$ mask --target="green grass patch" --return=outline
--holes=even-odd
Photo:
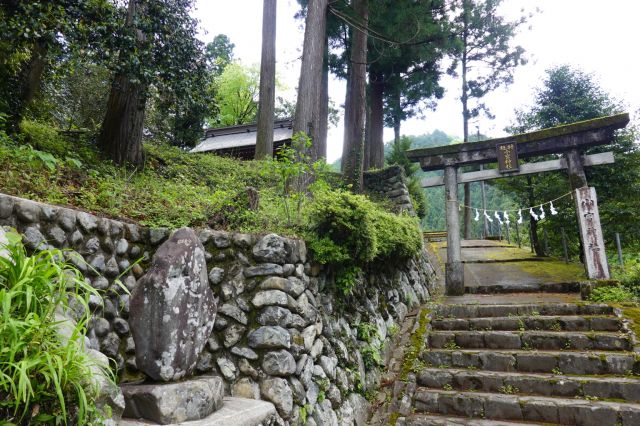
[[[98,391],[94,384],[92,368],[101,368],[86,356],[83,348],[87,322],[89,318],[88,297],[95,292],[84,280],[78,271],[63,261],[65,255],[59,250],[41,251],[31,256],[27,255],[18,235],[9,233],[10,242],[6,247],[9,254],[8,258],[0,257],[0,386],[0,417],[4,424],[89,424],[100,419],[101,413],[92,405]],[[57,312],[75,313],[77,324],[67,322],[65,337],[60,334],[61,320],[55,316]]]

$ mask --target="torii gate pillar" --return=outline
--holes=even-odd
[[[445,279],[446,295],[464,295],[464,268],[462,263],[461,254],[460,228],[459,219],[459,207],[457,189],[457,167],[452,165],[447,165],[444,170],[444,178],[446,209],[447,239],[447,260],[445,270]]]
[[[599,215],[596,192],[595,188],[588,187],[581,157],[577,150],[573,149],[565,154],[567,161],[570,183],[575,195],[576,211],[582,246],[584,267],[588,278],[593,279],[609,279],[610,276]]]

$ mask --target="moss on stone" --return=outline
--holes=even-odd
[[[414,370],[419,361],[419,356],[422,350],[428,329],[428,325],[430,321],[429,315],[430,311],[427,309],[422,309],[418,317],[418,326],[416,330],[410,338],[410,343],[405,352],[405,354],[400,377],[401,380],[407,380],[408,375]]]
[[[554,127],[531,132],[477,142],[462,144],[412,150],[407,151],[407,155],[409,159],[416,160],[426,157],[451,154],[472,150],[493,147],[498,143],[506,143],[510,142],[525,143],[558,137],[604,128],[616,129],[625,127],[630,120],[628,112],[615,115],[597,118]]]

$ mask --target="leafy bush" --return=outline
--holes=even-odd
[[[318,192],[310,209],[310,231],[307,235],[308,244],[316,261],[334,266],[336,271],[336,286],[345,294],[350,293],[364,267],[371,263],[392,259],[403,259],[415,255],[422,247],[422,236],[416,219],[405,215],[398,215],[388,212],[362,195],[357,195],[341,190],[327,190]]]
[[[20,125],[20,129],[24,138],[24,142],[31,145],[37,149],[61,157],[71,152],[71,146],[58,132],[56,128],[43,123],[27,120],[23,120]]]
[[[390,258],[406,258],[416,254],[422,247],[422,237],[416,220],[412,217],[393,214],[384,210],[365,197],[340,190],[329,190],[318,195],[312,207],[310,217],[313,233],[310,237],[310,247],[314,254],[314,258],[321,263],[341,263],[350,262],[363,266],[375,260],[382,260]]]
[[[88,320],[88,296],[95,292],[83,279],[77,270],[62,261],[63,253],[58,250],[46,250],[28,257],[18,235],[9,233],[10,242],[6,247],[9,258],[0,257],[0,348],[0,417],[10,423],[85,424],[100,415],[92,404],[97,390],[92,383],[92,368],[98,367],[88,359],[83,349],[85,326]],[[56,312],[78,312],[78,307],[83,313],[67,337],[62,337],[57,330],[61,326],[56,317]]]
[[[603,286],[593,289],[589,296],[589,301],[600,302],[626,302],[634,300],[634,295],[623,287],[615,286]]]

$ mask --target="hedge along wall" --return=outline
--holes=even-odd
[[[205,247],[211,288],[218,299],[218,311],[213,332],[199,360],[194,374],[218,374],[224,378],[229,395],[272,400],[285,424],[300,424],[304,415],[318,424],[361,425],[367,418],[368,403],[362,395],[372,395],[379,386],[381,366],[376,366],[388,349],[389,336],[413,306],[428,300],[435,289],[434,271],[424,254],[392,265],[376,265],[360,277],[353,295],[346,297],[333,293],[332,272],[310,261],[304,242],[282,238],[273,234],[262,236],[206,230],[199,231],[199,236]],[[90,345],[112,358],[122,381],[130,381],[145,378],[136,368],[134,342],[128,326],[129,295],[113,282],[118,275],[128,289],[133,290],[148,261],[130,267],[139,257],[151,255],[170,233],[164,229],[149,229],[64,208],[47,205],[0,194],[0,224],[18,229],[30,249],[52,246],[69,249],[68,258],[82,270],[91,284],[101,291],[102,299],[92,298],[93,317],[89,331]]]

